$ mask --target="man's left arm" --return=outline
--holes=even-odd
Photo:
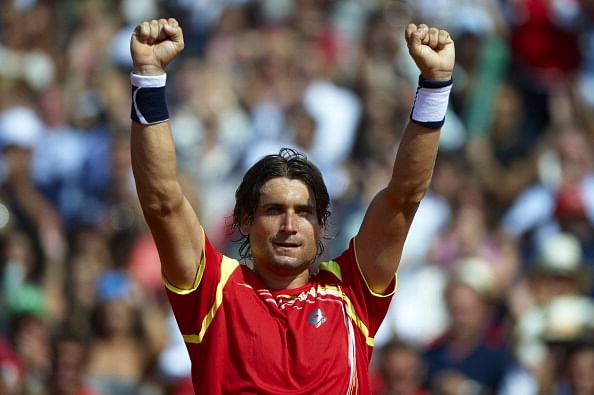
[[[410,54],[421,72],[420,84],[410,121],[406,127],[398,149],[391,178],[387,186],[376,195],[369,207],[355,240],[358,264],[370,290],[379,294],[383,293],[394,278],[401,256],[405,240],[417,209],[430,184],[438,148],[440,131],[447,104],[455,56],[454,43],[447,31],[422,25],[409,24],[406,30],[405,35]]]

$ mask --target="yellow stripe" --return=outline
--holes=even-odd
[[[221,265],[221,277],[216,289],[215,300],[210,310],[203,320],[201,329],[198,334],[182,335],[186,343],[201,343],[209,326],[212,322],[218,309],[223,304],[223,289],[232,273],[239,264],[237,261],[224,256]],[[332,295],[343,299],[346,305],[346,310],[347,314],[364,336],[366,340],[366,344],[372,347],[374,346],[374,338],[369,337],[369,331],[363,320],[360,319],[353,305],[348,297],[341,291],[339,287],[330,285],[324,285],[315,290],[311,289],[308,293],[316,292],[322,294]]]
[[[161,273],[162,280],[166,288],[172,292],[179,295],[186,295],[196,290],[200,284],[202,279],[205,267],[205,253],[203,248],[200,262],[198,268],[192,287],[189,289],[181,289],[170,283],[170,281]],[[202,228],[202,238],[204,242],[204,231]]]
[[[347,310],[347,314],[351,320],[352,320],[362,333],[366,340],[368,346],[374,347],[374,338],[369,336],[369,331],[367,327],[363,321],[359,317],[356,311],[349,298],[345,295],[342,295],[343,299],[346,303]]]
[[[353,238],[353,243],[355,259],[357,267],[362,278],[367,288],[372,295],[376,297],[390,297],[396,292],[397,282],[397,275],[395,272],[395,285],[393,290],[387,294],[378,293],[372,290],[369,285],[364,275],[358,260],[356,252],[356,238]]]
[[[341,269],[338,263],[334,261],[329,261],[320,263],[320,270],[324,270],[329,272],[333,274],[336,278],[342,281],[342,276]]]
[[[197,334],[183,335],[185,342],[190,343],[201,343],[210,325],[214,319],[216,313],[223,302],[223,290],[229,278],[233,272],[239,265],[239,261],[224,256],[221,265],[221,276],[215,292],[215,300],[211,308],[202,321],[201,331]]]
[[[204,261],[204,255],[201,259],[197,272],[196,277],[192,286],[190,289],[185,289],[179,288],[174,285],[162,274],[162,280],[166,288],[172,292],[179,295],[186,295],[196,290],[200,284],[201,280],[203,276],[205,266]]]
[[[369,331],[363,320],[360,319],[352,303],[348,297],[338,287],[329,285],[324,285],[317,288],[319,289],[316,291],[320,294],[326,294],[335,296],[339,297],[343,299],[346,305],[347,314],[364,336],[366,340],[367,345],[374,347],[374,338],[369,336]]]

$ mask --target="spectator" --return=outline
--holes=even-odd
[[[529,388],[539,388],[537,382],[548,362],[548,349],[545,337],[548,326],[552,331],[559,328],[551,325],[555,322],[548,318],[552,304],[559,306],[565,306],[556,302],[560,298],[570,299],[581,298],[587,299],[588,290],[591,286],[591,273],[583,262],[582,248],[577,238],[570,234],[558,234],[545,241],[537,256],[537,260],[528,268],[526,278],[514,287],[509,303],[510,310],[514,317],[514,349],[517,365],[506,374],[506,387],[513,388],[515,380],[520,381]],[[556,306],[554,313],[560,312],[560,308]],[[558,324],[562,325],[563,318]]]
[[[485,261],[477,258],[469,258],[459,261],[453,271],[444,291],[444,295],[450,318],[450,322],[445,333],[432,344],[424,353],[424,360],[427,366],[427,387],[439,394],[454,394],[465,393],[463,389],[471,385],[478,393],[493,393],[499,389],[507,361],[505,340],[501,338],[500,329],[495,310],[497,299],[495,279],[492,270]]]
[[[398,339],[394,339],[383,346],[380,350],[376,368],[380,376],[380,383],[379,388],[373,393],[377,395],[427,395],[430,393],[423,389],[424,376],[425,370],[421,354],[414,348]]]
[[[93,390],[86,384],[86,372],[88,360],[88,342],[78,335],[63,333],[56,336],[52,341],[52,355],[51,372],[48,380],[47,395],[106,395]]]
[[[135,293],[134,285],[124,273],[116,271],[107,271],[99,278],[97,284],[100,303],[96,307],[94,322],[95,337],[90,346],[87,369],[87,374],[91,388],[100,392],[112,395],[123,395],[130,394],[142,385],[146,374],[149,370],[154,351],[152,346],[146,337],[145,329],[142,325],[138,304],[138,297]]]
[[[528,186],[514,201],[502,218],[502,228],[514,238],[522,237],[526,238],[521,253],[524,259],[531,261],[545,238],[560,231],[572,233],[578,237],[588,259],[590,261],[594,230],[594,152],[591,142],[583,128],[568,125],[553,133],[550,148],[544,151],[539,158],[539,181]]]

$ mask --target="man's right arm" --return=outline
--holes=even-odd
[[[195,212],[184,195],[177,178],[175,151],[169,121],[148,124],[132,121],[131,144],[132,167],[138,195],[143,212],[159,251],[162,273],[169,283],[180,289],[190,289],[194,284],[203,249],[203,235],[200,223]],[[133,62],[133,73],[140,76],[161,75],[165,73],[165,68],[183,48],[183,37],[181,29],[174,19],[143,22],[135,30],[131,39],[131,51]]]

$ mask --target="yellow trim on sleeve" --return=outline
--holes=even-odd
[[[395,278],[395,282],[394,289],[390,292],[386,294],[378,293],[372,290],[369,285],[364,275],[358,260],[357,254],[356,243],[356,239],[354,236],[353,241],[353,246],[356,264],[360,274],[368,290],[373,296],[382,298],[385,297],[389,297],[393,296],[396,291],[397,285],[397,275],[398,274],[394,273]]]
[[[239,261],[223,256],[221,264],[221,274],[219,282],[217,285],[215,293],[215,300],[209,311],[203,319],[200,331],[198,334],[183,335],[184,341],[187,343],[201,343],[207,331],[223,301],[223,290],[231,275],[239,265]]]
[[[163,273],[161,274],[162,280],[166,288],[172,292],[179,295],[186,295],[196,290],[200,284],[202,279],[205,268],[205,252],[203,247],[201,256],[200,261],[192,287],[189,289],[185,289],[179,288],[174,285],[167,279]],[[204,229],[202,227],[202,234],[201,232],[204,247],[205,238]]]
[[[336,261],[331,260],[329,261],[320,263],[319,269],[327,271],[333,274],[338,280],[342,281],[342,276],[341,269],[339,265]]]
[[[191,288],[185,289],[179,288],[169,282],[169,281],[162,273],[162,280],[166,288],[172,292],[179,295],[186,295],[196,290],[200,284],[204,272],[205,266],[205,259],[203,254],[200,262],[194,282]]]

